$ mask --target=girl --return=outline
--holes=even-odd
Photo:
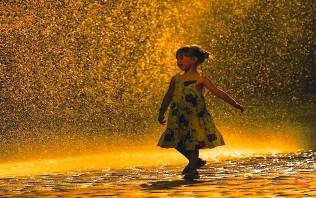
[[[164,125],[166,123],[164,115],[170,103],[171,103],[168,116],[167,127],[166,129],[159,139],[158,146],[165,148],[175,148],[190,161],[181,173],[185,175],[183,179],[196,179],[200,177],[197,170],[206,164],[206,161],[199,158],[199,149],[210,148],[225,145],[225,143],[221,134],[216,127],[211,114],[207,111],[203,94],[204,88],[206,88],[216,96],[222,99],[234,107],[242,111],[245,109],[226,93],[217,87],[206,77],[201,74],[198,70],[198,66],[203,63],[205,59],[209,57],[209,53],[197,46],[188,46],[178,49],[176,53],[177,65],[183,72],[172,77],[168,90],[164,97],[159,111],[159,115],[158,119],[159,123]]]

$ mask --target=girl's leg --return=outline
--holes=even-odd
[[[199,149],[197,149],[197,158],[200,159],[199,156]]]
[[[198,149],[191,151],[189,151],[189,158],[190,158],[188,171],[185,174],[184,179],[190,179],[188,180],[197,179],[199,178],[199,173],[197,171],[198,154]]]
[[[186,174],[190,169],[190,156],[189,151],[184,148],[185,147],[179,147],[179,146],[176,148],[174,148],[189,160],[189,164],[182,170],[182,174]],[[197,148],[196,152],[198,153],[196,153],[198,160],[197,158],[196,164],[196,168],[200,168],[206,164],[206,161],[202,160],[203,159],[199,158],[199,151]]]
[[[190,172],[192,170],[196,170],[197,165],[198,161],[199,150],[198,149],[194,149],[196,150],[188,151],[189,155],[189,168]]]
[[[175,149],[179,152],[189,160],[191,160],[189,158],[189,154],[187,150],[183,147],[178,147]]]
[[[178,147],[175,149],[179,152],[189,160],[190,160],[189,153],[190,152],[183,147]],[[198,160],[202,160],[199,158],[199,151],[197,148],[196,152],[197,151]]]

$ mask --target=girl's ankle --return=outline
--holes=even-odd
[[[196,168],[199,162],[197,159],[195,162],[189,162],[189,167],[192,168]]]
[[[191,169],[193,170],[189,170],[186,174],[187,175],[194,175],[198,174],[198,173],[197,169]]]
[[[188,171],[196,171],[197,170],[197,166],[195,165],[191,165],[193,166],[189,165]]]

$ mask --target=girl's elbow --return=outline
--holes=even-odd
[[[217,96],[220,98],[225,100],[227,97],[227,95],[225,93],[221,92],[217,92]]]
[[[224,97],[223,96],[223,93],[217,90],[212,90],[211,92],[216,96],[220,98]]]

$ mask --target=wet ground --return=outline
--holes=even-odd
[[[0,178],[0,197],[56,197],[60,196],[65,197],[104,197],[108,196],[125,197],[225,197],[316,197],[316,172],[315,151],[301,152],[259,156],[253,157],[239,158],[210,162],[200,171],[201,178],[194,181],[184,181],[180,174],[183,166],[140,167],[124,169],[109,169],[90,171],[75,171],[69,172],[30,176],[8,177]]]

